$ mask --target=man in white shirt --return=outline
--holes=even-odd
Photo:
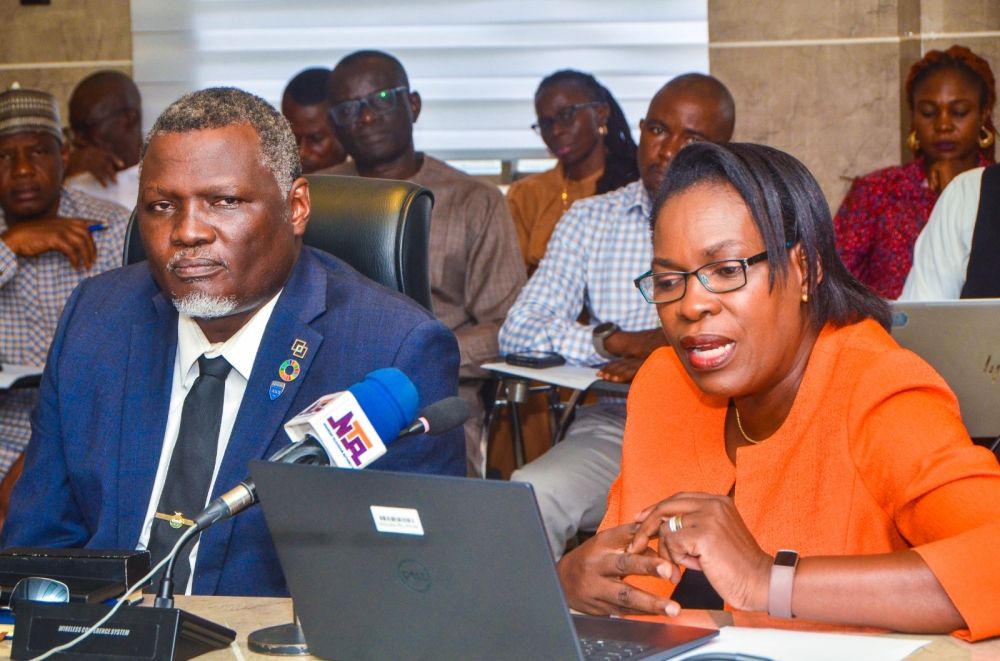
[[[905,301],[1000,297],[1000,164],[984,168],[975,168],[959,175],[946,188],[938,200],[926,225],[915,243],[913,266],[908,276],[899,300]]]
[[[459,354],[455,337],[418,304],[369,280],[329,254],[301,245],[310,211],[308,182],[303,178],[293,134],[286,120],[264,100],[234,88],[214,88],[190,94],[169,107],[154,125],[144,145],[138,221],[148,260],[93,278],[75,290],[60,321],[43,377],[22,477],[14,489],[1,545],[149,550],[154,564],[165,557],[199,510],[247,476],[249,461],[267,458],[290,443],[282,425],[324,394],[343,391],[377,368],[397,367],[416,385],[421,407],[457,393]],[[203,531],[194,549],[177,559],[174,582],[188,593],[271,596],[287,595],[283,574],[259,507]],[[375,469],[464,475],[464,437],[460,429],[434,438],[425,435],[390,444],[386,454],[371,464]]]
[[[141,98],[137,87],[129,77],[117,71],[102,71],[91,75],[80,82],[74,90],[69,103],[70,125],[73,131],[73,139],[65,186],[122,206],[130,211],[135,207],[139,186],[138,167],[142,136]]]

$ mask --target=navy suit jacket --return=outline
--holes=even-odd
[[[27,449],[23,475],[15,487],[0,543],[5,547],[15,546],[135,549],[149,503],[165,432],[177,343],[177,312],[159,291],[145,262],[102,274],[82,283],[69,299],[59,323],[42,380],[39,403],[32,416],[33,435]],[[421,407],[457,393],[459,358],[457,342],[449,330],[414,302],[369,280],[330,255],[304,247],[267,324],[211,497],[219,496],[248,476],[248,461],[264,459],[289,443],[283,424],[322,395],[347,389],[375,369],[393,366],[405,373],[418,388]],[[193,587],[195,594],[286,596],[285,580],[259,506],[206,530],[201,537]],[[462,428],[438,437],[421,436],[389,444],[388,453],[370,466],[375,469],[465,475],[465,445]],[[287,383],[283,393],[272,402],[268,390],[298,339],[307,343],[299,377]]]

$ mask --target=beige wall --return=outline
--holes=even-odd
[[[68,125],[67,102],[75,84],[88,74],[103,69],[116,69],[132,75],[132,42],[129,0],[53,0],[50,6],[21,6],[18,0],[0,0],[0,89],[5,89],[16,80],[23,87],[40,89],[51,92],[60,100],[64,125]]]
[[[1000,74],[1000,0],[842,0],[834,2],[763,0],[709,0],[710,71],[732,89],[737,105],[736,140],[765,143],[789,152],[802,160],[818,178],[834,213],[854,177],[911,158],[904,142],[909,130],[909,118],[902,87],[911,64],[929,50],[961,43],[988,59],[995,72]]]

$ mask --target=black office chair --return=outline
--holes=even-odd
[[[308,175],[311,201],[311,216],[304,238],[305,244],[329,253],[343,260],[367,277],[407,296],[432,312],[428,260],[429,231],[434,198],[432,192],[413,183],[401,181],[328,175]],[[125,237],[124,264],[132,264],[147,259],[135,225],[134,212]]]

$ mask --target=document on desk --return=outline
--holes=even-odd
[[[34,366],[6,364],[0,365],[0,390],[6,390],[13,386],[24,378],[24,382],[18,385],[37,385],[44,370],[44,366],[40,367]]]
[[[597,381],[601,380],[597,375],[599,367],[587,367],[564,365],[540,369],[515,366],[504,362],[482,364],[483,368],[500,373],[548,383],[577,390],[586,390]]]
[[[750,654],[777,661],[841,661],[845,659],[852,661],[901,661],[932,641],[928,640],[891,638],[873,635],[849,635],[728,626],[721,628],[717,637],[689,653],[674,657],[675,661],[681,661],[697,655],[713,652]]]

